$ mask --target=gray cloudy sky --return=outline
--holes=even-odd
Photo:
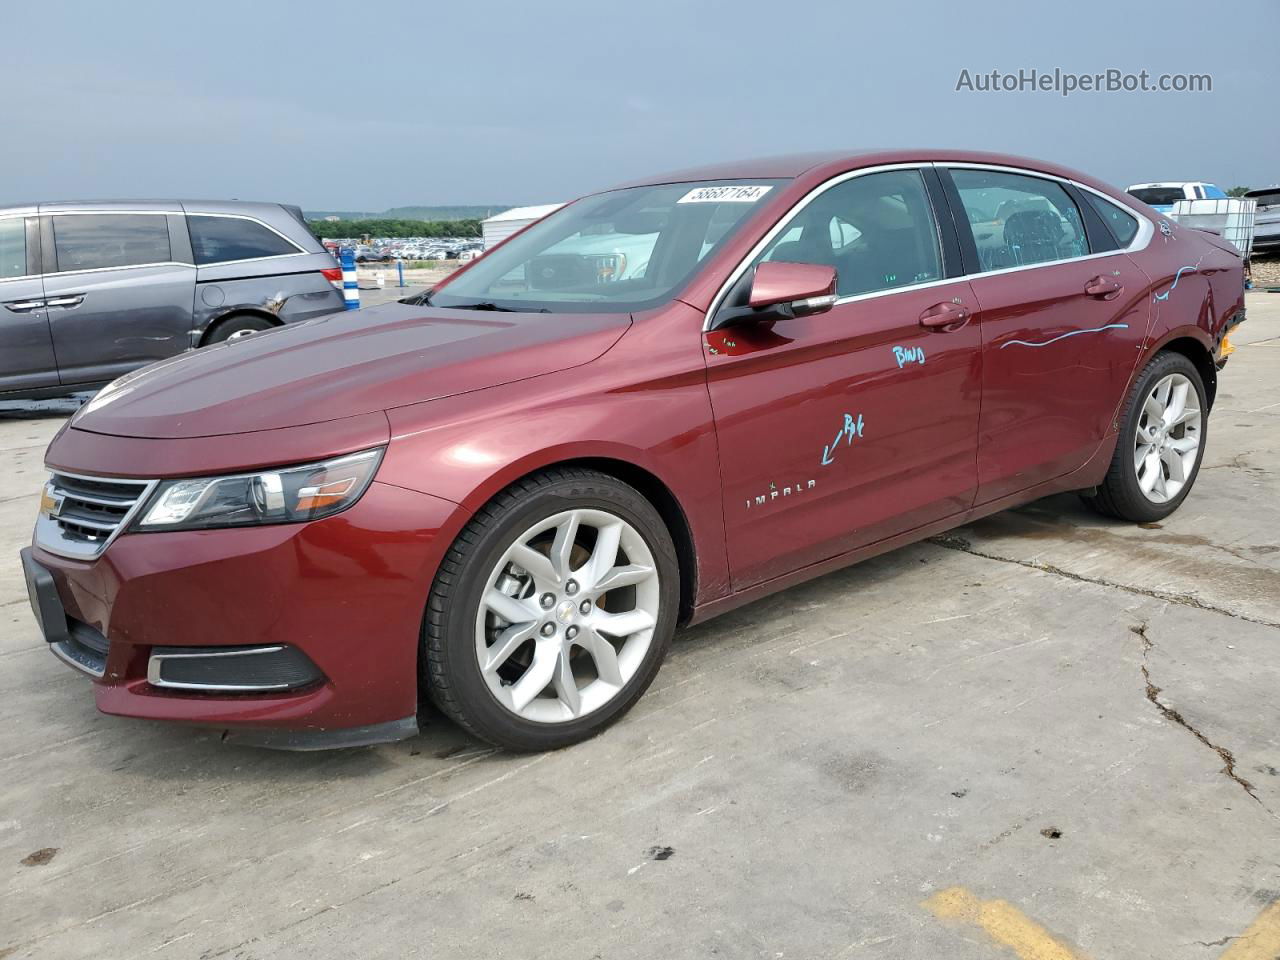
[[[648,0],[617,4],[578,0],[334,3],[327,0],[115,3],[0,0],[7,82],[0,94],[0,201],[165,195],[275,199],[315,208],[378,209],[401,204],[536,202],[562,199],[643,174],[732,157],[821,149],[932,145],[995,149],[1055,159],[1122,185],[1136,180],[1197,179],[1256,186],[1280,181],[1280,2],[1276,0],[1197,0],[980,3]],[[1106,70],[1213,74],[1212,93],[956,93],[959,73],[1055,69],[1082,73]]]

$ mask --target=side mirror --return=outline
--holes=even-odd
[[[756,265],[746,306],[721,309],[712,327],[717,328],[740,322],[769,321],[812,315],[828,311],[836,302],[837,273],[834,267],[824,265],[767,261]]]
[[[749,298],[749,306],[756,308],[813,300],[830,301],[814,305],[814,312],[829,309],[835,300],[837,275],[834,267],[821,265],[783,262],[763,262],[756,267]]]

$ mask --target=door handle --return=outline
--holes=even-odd
[[[1089,296],[1109,300],[1116,298],[1123,291],[1123,286],[1113,278],[1096,276],[1085,284],[1085,293]]]
[[[84,299],[84,295],[69,295],[60,297],[50,298],[45,301],[45,306],[54,307],[72,308],[81,304]]]
[[[9,310],[16,313],[25,312],[29,312],[41,308],[46,304],[41,300],[30,300],[28,301],[14,301],[5,303],[4,306]]]
[[[962,305],[951,302],[943,302],[930,307],[919,316],[919,322],[922,327],[947,332],[954,332],[964,326],[970,318],[970,314],[967,308]]]

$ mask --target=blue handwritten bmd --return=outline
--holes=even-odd
[[[917,346],[904,348],[900,346],[892,347],[899,370],[907,363],[912,362],[921,364],[925,364],[925,353],[922,347]]]
[[[863,430],[863,417],[860,413],[856,419],[850,414],[846,413],[844,417],[844,421],[834,441],[829,445],[824,446],[821,464],[825,466],[833,462],[833,454],[842,439],[849,445],[855,436],[861,438]]]

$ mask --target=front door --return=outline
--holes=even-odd
[[[43,285],[40,275],[38,222],[35,216],[16,215],[0,219],[0,396],[9,391],[22,391],[58,386],[58,374],[44,301]]]
[[[919,169],[862,174],[831,186],[781,224],[725,300],[727,304],[748,287],[756,264],[764,260],[835,265],[840,301],[827,313],[772,323],[741,323],[704,334],[710,391],[720,449],[726,532],[735,591],[962,511],[972,505],[976,484],[975,450],[980,401],[979,334],[965,314],[976,306],[966,280],[946,280],[937,226]]]
[[[195,266],[173,262],[167,218],[163,213],[58,214],[48,217],[56,259],[56,272],[45,272],[45,300],[62,383],[68,385],[110,380],[139,366],[172,356],[190,347],[195,285]]]
[[[1003,171],[958,168],[950,171],[974,238],[979,270],[970,280],[978,307],[975,323],[982,336],[983,404],[979,433],[979,504],[992,501],[1069,473],[1085,464],[1114,426],[1113,421],[1146,337],[1150,308],[1146,278],[1123,251],[1092,257],[1081,212],[1065,188],[1053,180]]]

